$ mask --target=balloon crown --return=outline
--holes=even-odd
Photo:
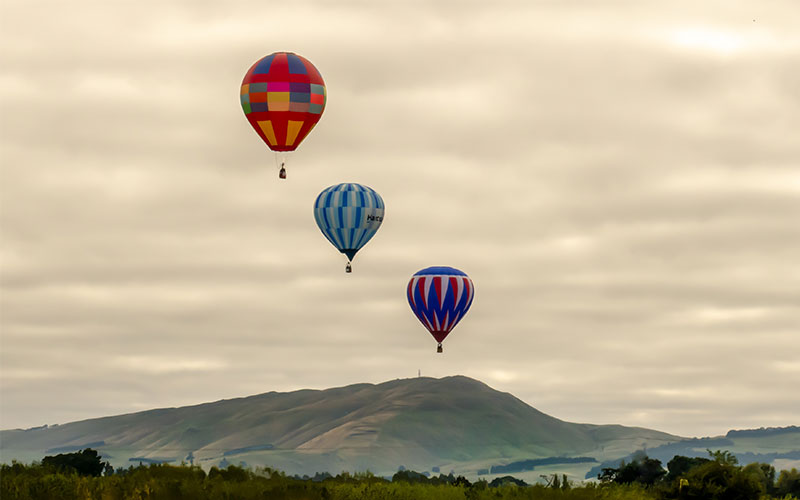
[[[447,266],[433,266],[421,270],[414,274],[414,276],[425,275],[446,275],[463,276],[467,276],[467,274],[457,269]]]

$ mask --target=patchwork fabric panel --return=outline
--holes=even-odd
[[[432,267],[421,270],[413,275],[407,286],[407,297],[409,304],[417,317],[430,332],[438,342],[442,342],[449,333],[463,317],[470,307],[474,296],[474,286],[471,279],[462,271],[449,267]]]
[[[241,88],[240,99],[245,115],[258,111],[297,111],[321,115],[326,103],[326,91],[324,85],[301,84],[286,82],[274,82],[272,83],[243,84]],[[252,107],[253,103],[265,103],[260,106]],[[290,107],[281,103],[291,103]],[[295,109],[289,109],[292,105]]]
[[[357,251],[365,245],[376,233],[382,222],[385,208],[383,200],[379,194],[369,187],[353,183],[344,183],[331,186],[321,192],[314,204],[314,216],[317,224],[324,235],[339,251],[347,255],[351,260]]]
[[[295,149],[319,120],[324,110],[327,96],[325,85],[319,72],[309,61],[294,53],[278,52],[265,57],[255,63],[246,74],[240,89],[240,103],[248,120],[256,131],[271,149],[278,151],[290,151]],[[265,130],[272,130],[271,137]]]

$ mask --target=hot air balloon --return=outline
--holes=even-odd
[[[286,178],[285,161],[285,154],[295,150],[320,119],[326,105],[326,89],[320,73],[307,59],[290,52],[276,52],[256,61],[244,76],[240,91],[241,105],[250,124],[259,136],[276,154],[276,163],[280,164],[280,178]]]
[[[412,310],[420,321],[429,331],[438,343],[437,353],[443,352],[442,343],[450,332],[466,314],[472,303],[474,296],[474,286],[471,279],[463,272],[455,268],[444,266],[436,266],[423,269],[414,274],[407,285],[407,298]]]
[[[314,204],[314,215],[316,222],[324,236],[342,253],[348,257],[346,272],[352,272],[351,262],[358,251],[375,235],[383,220],[385,205],[380,195],[369,187],[354,183],[343,183],[326,188],[320,193]]]

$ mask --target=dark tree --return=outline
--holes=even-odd
[[[781,471],[777,481],[777,493],[782,496],[789,495],[800,496],[800,473],[797,469],[793,468],[794,469]]]
[[[742,468],[742,473],[749,477],[753,481],[758,482],[761,486],[762,492],[772,495],[775,491],[776,470],[771,464],[753,462]]]
[[[666,474],[666,471],[662,468],[660,460],[649,458],[644,456],[627,464],[623,462],[619,468],[603,468],[601,473],[598,476],[601,482],[613,482],[619,484],[625,484],[638,483],[649,486],[654,484]]]
[[[675,455],[667,464],[668,473],[666,477],[666,481],[671,481],[685,474],[692,469],[703,464],[708,463],[710,459],[699,457],[690,457]]]
[[[415,471],[407,470],[403,466],[403,469],[394,474],[392,478],[392,482],[399,481],[403,481],[411,483],[428,483],[428,478],[424,475]]]
[[[727,450],[721,450],[713,451],[707,448],[707,451],[712,459],[717,462],[722,464],[733,465],[738,465],[738,459],[731,451]]]
[[[496,478],[489,483],[489,487],[498,487],[510,484],[514,484],[518,486],[528,486],[526,482],[523,481],[512,476],[504,476]]]
[[[758,479],[744,472],[742,468],[732,463],[729,458],[722,455],[716,455],[715,459],[692,469],[684,476],[688,483],[683,489],[683,498],[695,500],[757,500],[764,493],[762,485]]]
[[[468,480],[463,476],[459,475],[460,476],[456,477],[455,481],[451,483],[455,486],[471,487],[472,485],[470,481]]]
[[[73,471],[80,475],[89,476],[100,476],[106,468],[107,463],[102,461],[97,451],[90,448],[78,452],[72,453],[59,454],[55,456],[45,456],[42,461],[42,465],[51,467],[65,471]]]

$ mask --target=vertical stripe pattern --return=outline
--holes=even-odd
[[[383,220],[385,207],[381,196],[375,191],[369,187],[354,183],[343,183],[326,188],[320,193],[314,204],[314,215],[316,223],[325,237],[342,253],[352,260],[356,252],[366,244],[375,235]]]
[[[407,298],[412,311],[438,342],[442,342],[470,308],[474,297],[474,286],[471,279],[464,272],[451,267],[439,266],[424,269],[414,274],[407,285]]]

